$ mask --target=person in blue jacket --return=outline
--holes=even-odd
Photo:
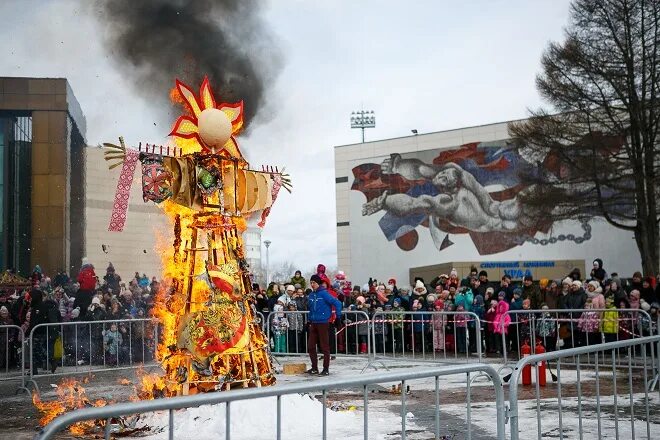
[[[335,325],[337,329],[341,328],[342,308],[342,303],[328,292],[321,278],[316,274],[311,276],[310,281],[310,287],[313,289],[308,298],[309,322],[308,345],[308,350],[311,362],[311,369],[307,371],[310,374],[319,374],[318,367],[317,342],[323,355],[323,369],[319,375],[326,376],[329,374],[330,355],[329,334],[329,321],[332,315],[332,306],[334,306],[336,315]]]

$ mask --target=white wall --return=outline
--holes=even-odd
[[[86,163],[86,255],[91,263],[95,265],[97,276],[102,277],[109,262],[112,262],[116,270],[124,280],[130,280],[136,271],[160,278],[161,268],[160,258],[156,250],[156,235],[160,234],[168,242],[172,242],[172,232],[165,215],[159,207],[152,202],[146,203],[142,199],[140,167],[136,169],[132,186],[127,220],[123,232],[109,232],[108,228],[116,186],[120,174],[121,166],[108,171],[108,166],[103,157],[103,149],[96,147],[88,147]],[[106,244],[107,254],[102,251],[102,244]]]
[[[348,182],[336,183],[337,223],[350,222],[350,226],[337,226],[338,269],[345,270],[354,283],[365,283],[371,275],[379,279],[395,278],[403,283],[408,282],[409,268],[455,261],[494,261],[527,260],[583,259],[589,263],[596,257],[603,258],[606,271],[617,271],[623,276],[629,276],[642,265],[632,233],[615,228],[602,221],[592,221],[592,238],[582,244],[567,241],[545,246],[528,243],[493,255],[479,255],[468,234],[449,234],[450,239],[455,244],[440,252],[434,245],[427,227],[416,227],[420,240],[412,251],[402,251],[394,241],[388,242],[378,224],[378,220],[383,216],[383,212],[364,217],[361,213],[362,205],[367,200],[362,192],[349,190],[353,182],[352,168],[363,163],[380,163],[392,153],[405,153],[443,148],[455,148],[465,143],[504,140],[509,137],[506,122],[490,125],[339,147],[335,147],[335,162],[336,178],[348,177]],[[572,233],[581,237],[583,232],[578,222],[564,222],[553,226],[552,235]],[[538,233],[535,238],[544,238],[544,234]]]

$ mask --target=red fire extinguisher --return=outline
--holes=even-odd
[[[531,364],[527,364],[523,367],[522,376],[522,381],[523,385],[531,385]],[[526,340],[521,348],[521,353],[523,358],[529,356],[531,353],[531,348],[528,344],[528,341]]]
[[[546,361],[540,361],[537,366],[537,372],[538,376],[537,379],[539,383],[539,386],[546,386]],[[540,340],[537,340],[535,350],[536,354],[542,354],[546,352],[546,351]]]

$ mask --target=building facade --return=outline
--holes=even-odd
[[[53,274],[59,269],[78,270],[85,247],[85,186],[84,161],[86,122],[80,107],[67,80],[62,78],[50,79],[0,77],[0,268],[13,268],[24,274],[29,274],[38,263],[45,272]]]
[[[123,232],[112,232],[108,231],[117,183],[120,173],[120,167],[108,170],[108,164],[104,159],[104,149],[99,147],[87,147],[86,152],[87,198],[86,209],[85,254],[90,263],[94,264],[97,274],[101,277],[111,261],[118,274],[128,281],[136,273],[145,274],[149,277],[155,276],[160,279],[162,268],[159,250],[172,246],[172,228],[161,208],[152,202],[144,203],[142,196],[142,177],[140,172],[134,172],[125,226]]]
[[[335,147],[338,268],[345,271],[355,282],[364,283],[370,276],[382,281],[394,277],[402,284],[410,283],[413,273],[426,272],[429,267],[446,271],[449,263],[460,262],[461,266],[491,267],[492,276],[500,276],[501,268],[516,262],[524,267],[524,262],[578,261],[580,270],[588,274],[594,258],[602,258],[606,271],[628,276],[641,267],[641,260],[632,233],[614,228],[603,220],[554,222],[534,220],[517,196],[527,189],[519,177],[521,172],[533,172],[543,166],[543,172],[552,173],[552,162],[532,163],[509,149],[508,122],[481,126]],[[522,278],[526,270],[511,271],[515,278]],[[556,269],[564,267],[558,263]]]

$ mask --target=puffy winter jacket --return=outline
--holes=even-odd
[[[339,300],[335,298],[323,287],[319,287],[319,289],[310,293],[308,299],[309,321],[313,323],[328,323],[332,315],[332,306],[335,306],[336,315],[337,319],[341,319],[342,304]]]
[[[603,314],[601,325],[601,332],[609,334],[614,334],[618,333],[619,328],[618,323],[618,310],[611,304]]]
[[[504,314],[509,310],[509,304],[502,300],[498,302],[497,311],[494,322],[494,332],[500,334],[507,334],[508,330],[508,327],[511,322],[511,318],[508,314]]]

